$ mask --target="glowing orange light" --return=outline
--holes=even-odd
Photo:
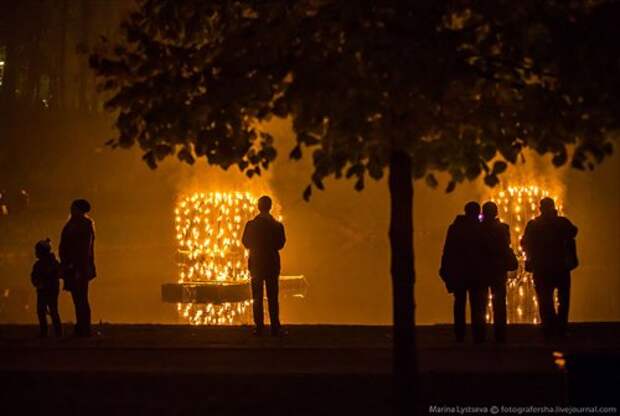
[[[249,193],[235,192],[213,192],[209,193],[194,193],[186,196],[180,200],[175,210],[175,226],[179,260],[179,283],[219,283],[247,281],[250,277],[247,268],[248,253],[241,244],[241,237],[245,223],[255,215],[256,198]],[[228,325],[235,323],[248,314],[251,301],[247,301],[216,304],[179,303],[177,307],[179,314],[191,324]]]
[[[502,216],[502,221],[509,225],[511,232],[511,245],[519,261],[519,266],[517,271],[509,273],[507,285],[507,314],[509,323],[532,323],[537,325],[540,321],[538,315],[538,306],[532,274],[525,271],[525,253],[520,246],[520,241],[528,221],[534,218],[537,214],[539,199],[550,195],[549,191],[536,185],[526,185],[522,186],[511,186],[494,192],[489,199],[496,203]],[[492,297],[489,292],[487,308],[487,321],[492,322]],[[562,204],[554,194],[553,198],[560,214],[562,210]]]

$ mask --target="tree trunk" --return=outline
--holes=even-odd
[[[407,153],[400,151],[394,151],[391,156],[389,170],[389,184],[391,211],[389,234],[391,250],[391,269],[393,297],[393,368],[395,401],[396,409],[403,414],[413,414],[417,404],[418,378],[418,371],[416,350],[414,288],[415,277],[413,241],[413,182],[411,174],[411,158]]]

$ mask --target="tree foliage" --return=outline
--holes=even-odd
[[[226,169],[234,164],[251,176],[270,166],[277,154],[273,139],[264,127],[271,117],[291,117],[297,145],[289,152],[294,160],[310,152],[315,169],[304,197],[309,197],[313,186],[321,190],[326,176],[354,178],[356,189],[363,190],[366,178],[381,179],[393,150],[405,150],[412,158],[412,175],[436,187],[435,171],[448,172],[451,178],[446,190],[451,191],[457,183],[483,175],[487,185],[495,185],[509,163],[515,163],[526,147],[551,156],[556,166],[569,162],[578,169],[591,168],[612,151],[611,139],[618,131],[620,116],[620,27],[616,22],[620,7],[617,1],[433,1],[339,1],[335,0],[271,1],[239,1],[143,0],[124,23],[121,44],[103,43],[90,59],[102,89],[111,95],[106,108],[116,112],[119,136],[108,142],[113,146],[130,147],[138,143],[144,152],[144,160],[153,168],[165,157],[173,154],[188,164],[200,158]]]

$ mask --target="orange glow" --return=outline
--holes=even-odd
[[[240,283],[249,281],[250,275],[247,267],[249,252],[243,246],[241,240],[245,224],[257,214],[256,206],[257,198],[249,192],[195,192],[180,199],[174,211],[176,237],[178,248],[179,270],[178,283],[206,283],[213,284]],[[229,325],[249,322],[249,308],[251,299],[238,302],[212,303],[177,303],[178,314],[185,320],[194,325]],[[274,203],[274,212],[280,208]]]
[[[509,225],[511,233],[511,245],[516,254],[519,261],[519,268],[514,272],[509,272],[507,284],[507,317],[509,323],[529,323],[538,324],[540,320],[538,314],[538,304],[535,292],[532,274],[525,271],[525,264],[526,256],[520,245],[520,241],[523,235],[527,223],[538,215],[538,206],[539,200],[545,197],[551,197],[555,201],[559,214],[562,210],[562,204],[557,194],[553,194],[547,189],[534,185],[525,186],[511,186],[494,192],[489,199],[497,204],[500,220]],[[492,297],[489,292],[486,320],[492,323]]]
[[[211,193],[195,193],[182,199],[175,210],[176,235],[180,260],[179,283],[213,281],[224,282],[245,281],[249,279],[249,273],[247,269],[248,252],[242,247],[241,240],[244,225],[255,213],[256,198],[248,193],[232,192],[226,193],[215,192]]]
[[[179,283],[204,282],[239,282],[248,281],[250,277],[247,267],[248,252],[242,245],[241,240],[244,226],[255,214],[256,198],[249,193],[235,192],[219,192],[203,193],[197,192],[182,198],[175,209],[175,222],[179,261]],[[247,322],[250,300],[246,301],[220,304],[209,303],[205,304],[179,303],[177,307],[180,316],[193,325],[228,325]]]

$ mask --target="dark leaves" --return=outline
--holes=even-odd
[[[508,166],[505,161],[496,161],[495,163],[494,161],[493,169],[492,171],[494,175],[498,175],[506,171]]]
[[[305,201],[309,201],[312,193],[312,186],[310,185],[308,185],[305,189],[303,193],[303,198]]]
[[[446,193],[450,193],[453,192],[456,187],[456,183],[454,180],[450,180],[445,190]]]
[[[362,175],[361,178],[360,176],[356,182],[355,181],[354,189],[359,192],[363,190],[365,186],[364,178]]]
[[[353,176],[359,176],[363,175],[364,171],[364,167],[361,163],[357,163],[348,168],[345,174],[346,179],[347,178],[351,178]]]
[[[283,118],[287,116],[289,111],[288,104],[284,97],[281,97],[275,101],[272,111],[274,115]]]
[[[428,174],[427,174],[425,178],[426,184],[430,187],[434,189],[435,188],[438,186],[438,182],[434,175],[435,174],[430,173]]]
[[[313,184],[320,190],[324,190],[324,184],[323,186],[322,178],[319,174],[315,173],[312,177]]]
[[[142,158],[147,164],[149,168],[153,169],[153,170],[157,168],[157,165],[155,153],[153,151],[149,151],[144,154]]]
[[[177,154],[177,156],[179,160],[191,165],[194,164],[195,160],[194,156],[192,155],[191,148],[187,147],[183,147]]]
[[[302,157],[302,151],[300,145],[296,145],[290,153],[289,155],[290,159],[297,160],[301,159]]]
[[[567,153],[566,151],[563,147],[562,150],[559,152],[553,155],[552,160],[553,165],[557,167],[563,166],[567,161]]]
[[[567,146],[576,146],[571,165],[582,170],[601,162],[614,149],[603,132],[618,131],[620,86],[615,68],[618,57],[617,42],[589,44],[594,39],[620,39],[620,26],[610,18],[620,6],[606,2],[593,2],[586,12],[559,3],[520,2],[514,13],[482,2],[455,3],[395,2],[359,2],[300,2],[294,7],[285,2],[191,2],[152,0],[141,3],[122,26],[122,42],[102,42],[101,51],[90,56],[90,63],[100,81],[99,88],[110,95],[105,108],[116,112],[118,136],[107,145],[129,148],[138,144],[145,152],[143,158],[150,167],[174,153],[185,164],[200,158],[225,169],[235,164],[249,177],[260,174],[278,157],[273,137],[257,127],[274,116],[291,119],[297,143],[288,156],[297,161],[310,146],[314,171],[303,198],[308,199],[313,186],[323,190],[325,177],[353,178],[357,190],[363,189],[366,172],[374,180],[383,178],[386,155],[396,148],[408,152],[412,159],[412,176],[435,188],[438,184],[433,172],[448,172],[452,177],[445,190],[450,193],[463,179],[474,180],[483,174],[486,185],[495,186],[510,164],[518,161],[526,147],[551,156],[554,167],[567,163]],[[554,17],[554,25],[540,19],[541,13]],[[580,65],[574,65],[578,53]]]
[[[484,182],[487,186],[492,187],[496,186],[499,183],[499,179],[497,175],[492,173],[487,175],[484,178]]]

